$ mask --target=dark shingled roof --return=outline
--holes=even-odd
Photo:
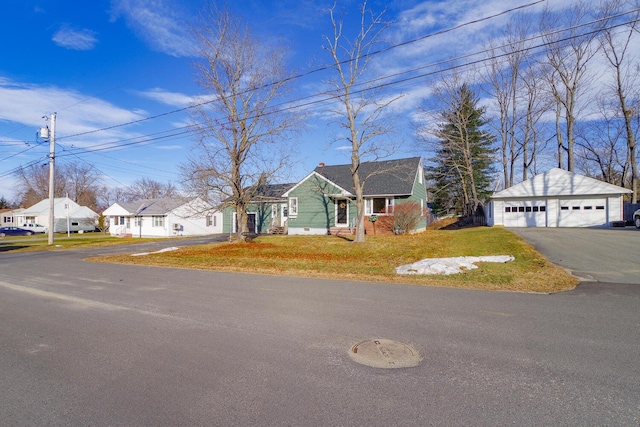
[[[359,173],[361,180],[366,179],[364,187],[364,196],[398,195],[411,195],[416,175],[421,159],[420,157],[412,157],[403,159],[361,163]],[[355,194],[352,177],[350,172],[351,164],[344,165],[322,166],[315,167],[314,171],[352,194]]]
[[[261,201],[270,201],[274,199],[282,199],[283,194],[293,187],[297,183],[286,183],[284,184],[268,184],[260,186],[257,190],[255,195],[252,200],[252,201],[256,202]]]
[[[132,202],[118,202],[118,204],[132,214],[157,215],[164,215],[185,204],[189,201],[188,199],[179,197],[177,198],[145,199]]]

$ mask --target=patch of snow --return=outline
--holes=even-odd
[[[161,253],[170,251],[174,251],[179,249],[179,247],[167,247],[169,248],[164,248],[160,250],[153,252],[146,252],[133,254],[130,256],[144,256],[155,253]]]
[[[508,255],[502,255],[498,256],[484,256],[474,257],[470,256],[464,257],[442,258],[430,258],[418,261],[411,264],[396,267],[396,274],[438,274],[447,275],[460,273],[464,270],[470,270],[479,268],[474,263],[481,262],[490,262],[505,263],[516,259],[512,256]]]

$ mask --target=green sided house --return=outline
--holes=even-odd
[[[288,217],[288,200],[282,195],[288,190],[293,187],[295,183],[281,184],[264,185],[258,188],[255,195],[247,206],[248,222],[249,233],[268,234],[286,234],[287,221]],[[223,233],[237,233],[237,217],[234,207],[227,206],[222,209],[223,213]]]
[[[301,181],[282,195],[288,202],[288,218],[287,222],[288,234],[351,234],[355,228],[356,220],[355,193],[349,164],[343,165],[325,166],[322,162],[318,167]],[[388,234],[394,232],[394,212],[398,212],[403,203],[414,202],[413,207],[420,206],[420,218],[417,226],[410,232],[418,232],[426,229],[428,218],[427,195],[422,162],[420,157],[374,162],[363,162],[360,166],[360,180],[366,180],[364,185],[366,234]],[[374,224],[370,219],[377,219]]]

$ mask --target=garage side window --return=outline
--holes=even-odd
[[[511,211],[511,207],[507,207],[509,206],[505,207],[505,211],[506,213],[510,213]]]

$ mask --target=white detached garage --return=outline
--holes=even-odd
[[[623,195],[631,193],[630,190],[558,168],[555,168],[492,195],[487,211],[487,225],[503,225],[507,227],[579,227],[610,226],[615,221],[623,221]]]

